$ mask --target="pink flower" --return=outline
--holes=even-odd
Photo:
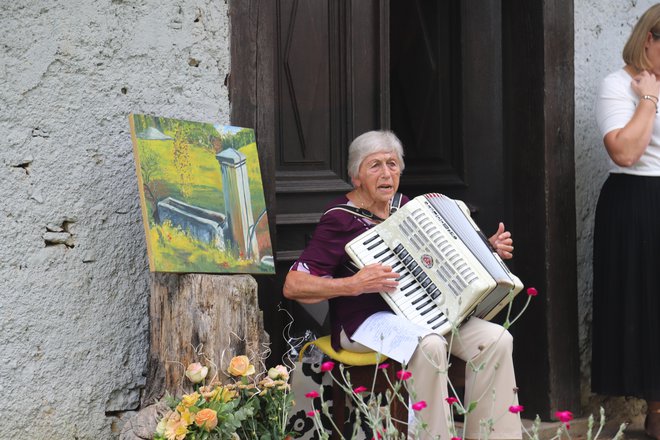
[[[307,411],[306,415],[312,418],[318,413],[319,413],[319,410],[313,410],[308,412]]]
[[[318,392],[316,391],[312,391],[305,394],[306,399],[307,398],[314,399],[314,398],[318,398],[320,396]]]
[[[458,399],[455,397],[447,397],[445,400],[450,406],[454,404],[454,403],[458,403]]]
[[[327,362],[322,363],[321,368],[320,368],[322,372],[326,372],[330,371],[334,368],[335,364],[335,363],[331,361],[327,361]]]
[[[556,411],[555,413],[555,417],[561,421],[561,422],[566,423],[570,422],[573,418],[573,414],[569,411]]]
[[[412,376],[412,373],[410,371],[404,370],[398,370],[396,374],[398,379],[404,381],[408,379]]]
[[[376,431],[377,437],[372,437],[371,440],[383,439],[382,438],[382,434],[381,436],[380,432]]]
[[[412,405],[412,409],[416,411],[419,411],[427,407],[427,406],[426,402],[422,400]]]
[[[451,437],[451,440],[462,440],[462,438],[460,437]]]
[[[364,392],[368,390],[366,387],[362,386],[359,386],[355,388],[354,387],[353,391],[356,395],[357,394]]]
[[[509,412],[514,413],[519,413],[523,411],[524,409],[525,408],[521,405],[514,405],[509,407]]]
[[[389,367],[389,363],[381,363],[383,364],[379,364],[377,368],[380,369],[387,369]]]
[[[537,296],[538,294],[537,288],[531,287],[527,289],[527,295],[530,296]]]

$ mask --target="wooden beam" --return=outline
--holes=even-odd
[[[527,285],[536,287],[540,292],[523,318],[511,331],[516,339],[514,352],[521,402],[526,408],[526,418],[538,414],[545,420],[552,418],[555,410],[580,411],[579,359],[578,344],[576,236],[575,230],[574,127],[573,0],[546,0],[539,2],[515,0],[503,2],[503,46],[505,145],[509,145],[513,179],[513,205],[516,248],[515,271]]]

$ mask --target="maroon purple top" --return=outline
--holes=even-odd
[[[342,210],[334,210],[324,214],[321,218],[308,245],[299,258],[290,269],[308,273],[317,276],[331,278],[341,278],[353,275],[346,265],[350,259],[344,248],[346,244],[375,225],[366,219],[354,215]],[[340,349],[339,335],[343,328],[349,339],[365,319],[377,312],[391,310],[380,294],[365,293],[357,296],[343,296],[329,299],[332,347],[336,350]],[[326,209],[349,202],[346,196],[342,196],[329,204]],[[408,197],[402,196],[401,206],[409,201]]]

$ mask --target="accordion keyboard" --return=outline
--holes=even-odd
[[[398,288],[392,293],[380,292],[395,313],[403,316],[415,323],[440,334],[445,334],[450,331],[453,325],[459,325],[474,309],[474,305],[495,286],[494,281],[445,221],[439,217],[433,207],[417,199],[409,202],[384,222],[372,228],[347,244],[346,250],[358,267],[379,263],[391,266],[400,275]]]
[[[360,240],[351,249],[364,265],[379,263],[391,266],[393,271],[399,274],[397,289],[393,292],[383,294],[383,296],[393,310],[413,322],[428,328],[440,334],[444,334],[451,329],[451,324],[446,316],[438,306],[439,302],[435,301],[440,297],[440,290],[405,248],[400,243],[391,249],[374,229],[360,236]]]

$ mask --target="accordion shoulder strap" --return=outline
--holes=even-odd
[[[385,220],[370,211],[365,209],[350,205],[346,204],[341,204],[333,207],[324,212],[324,215],[332,211],[337,210],[342,210],[346,212],[350,213],[358,217],[365,218],[370,220],[379,221],[383,221]],[[397,192],[392,199],[390,210],[390,215],[397,211],[400,208],[402,199],[402,194]]]

